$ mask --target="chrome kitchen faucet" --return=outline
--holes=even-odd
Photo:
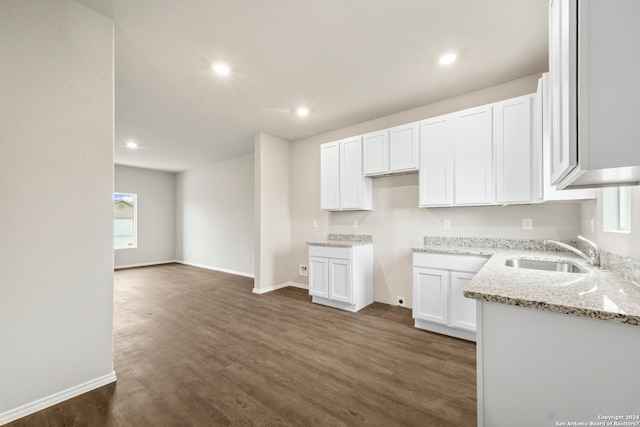
[[[597,245],[592,241],[587,239],[582,236],[578,235],[579,239],[589,244],[589,255],[587,255],[581,251],[565,243],[553,240],[543,240],[545,245],[549,244],[553,244],[560,247],[575,253],[579,255],[588,261],[589,265],[596,267],[601,267],[600,262],[600,252],[597,248]]]

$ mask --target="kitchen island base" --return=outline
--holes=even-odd
[[[640,424],[640,327],[617,322],[575,316],[479,300],[477,306],[478,426],[549,426],[568,425],[572,422],[596,423],[606,421],[609,416],[631,417],[616,420]]]

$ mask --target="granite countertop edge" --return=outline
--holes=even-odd
[[[625,278],[623,274],[615,271],[598,269],[588,266],[583,259],[569,252],[544,251],[524,249],[508,249],[446,245],[424,245],[426,246],[410,248],[413,253],[434,253],[485,256],[490,258],[464,289],[464,295],[468,298],[596,319],[637,326],[640,325],[640,285]],[[504,260],[517,258],[542,259],[557,261],[567,261],[582,267],[588,272],[583,274],[547,272],[537,270],[515,269],[504,265]],[[603,306],[603,298],[613,303],[610,310]]]
[[[357,246],[370,245],[374,242],[369,242],[347,241],[311,241],[305,243],[309,246],[313,246],[336,247],[353,247]]]

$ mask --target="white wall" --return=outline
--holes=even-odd
[[[291,254],[287,261],[289,280],[306,284],[308,278],[297,276],[298,264],[308,264],[306,241],[325,239],[328,233],[372,234],[374,238],[374,295],[376,302],[395,303],[395,296],[403,296],[411,303],[412,276],[410,248],[422,245],[424,235],[486,237],[574,239],[579,231],[579,203],[562,203],[501,207],[474,207],[418,209],[418,174],[375,178],[373,182],[373,212],[324,212],[320,210],[320,171],[319,144],[389,127],[529,93],[535,92],[538,76],[535,75],[419,108],[291,143],[291,220],[292,232]],[[522,231],[522,220],[533,217],[534,230]],[[451,230],[442,230],[442,219],[451,219]],[[349,226],[355,218],[361,226],[355,230]],[[311,228],[313,220],[318,221],[318,229]]]
[[[0,211],[0,383],[0,425],[69,397],[115,380],[112,361],[113,301],[112,197],[113,185],[113,22],[74,2],[66,0],[3,0],[0,17],[0,194],[11,208]]]
[[[257,133],[254,138],[256,179],[255,184],[256,191],[255,198],[256,211],[255,216],[255,224],[256,246],[258,250],[256,254],[256,271],[254,292],[260,293],[287,282],[290,277],[291,222],[290,217],[290,142],[262,133]]]
[[[116,268],[154,264],[175,261],[176,225],[176,174],[172,173],[119,165],[115,165],[114,172],[114,191],[117,192],[137,194],[137,248],[114,250],[114,264]]]
[[[603,250],[617,255],[640,259],[640,186],[631,187],[631,233],[615,233],[602,231],[602,189],[597,190],[598,197],[597,200],[586,201],[581,204],[581,234],[586,237],[592,240]],[[593,233],[591,227],[591,222],[592,218],[594,226]]]
[[[207,165],[177,174],[176,187],[176,258],[182,262],[193,265],[225,271],[253,277],[254,271],[254,237],[253,233],[254,219],[254,154],[249,154]]]

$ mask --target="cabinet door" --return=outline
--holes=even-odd
[[[396,172],[417,170],[419,166],[419,122],[399,126],[389,129],[389,172]]]
[[[420,129],[420,154],[419,187],[420,206],[441,206],[452,205],[454,201],[453,194],[454,169],[453,136],[453,115],[445,115],[421,122]]]
[[[451,304],[450,325],[458,328],[472,331],[476,331],[476,300],[467,298],[462,294],[465,287],[474,276],[474,274],[462,272],[451,271],[451,293],[450,300]]]
[[[334,142],[321,145],[321,209],[328,210],[338,210],[340,207],[340,142]]]
[[[340,141],[340,209],[358,209],[362,208],[363,192],[362,151],[362,143],[361,136]]]
[[[413,288],[413,317],[441,324],[447,324],[448,308],[448,290],[449,272],[447,271],[414,267]]]
[[[577,166],[577,130],[576,101],[577,52],[576,48],[577,34],[577,0],[551,0],[550,4],[549,19],[549,46],[550,58],[549,69],[551,85],[551,129],[550,152],[551,156],[550,171],[551,184],[555,185]]]
[[[389,165],[389,151],[388,130],[374,132],[363,136],[363,169],[364,175],[376,175],[388,173]]]
[[[532,199],[532,105],[534,99],[532,95],[527,95],[493,104],[493,138],[496,163],[496,202],[501,203],[530,203]]]
[[[539,122],[535,126],[541,130],[542,160],[543,201],[575,200],[592,199],[596,198],[596,189],[582,189],[558,190],[555,186],[551,184],[551,105],[550,80],[549,73],[544,73],[541,79],[541,90],[538,92],[541,99],[540,111],[538,113]]]
[[[309,257],[309,295],[327,298],[329,297],[329,258]]]
[[[353,296],[351,276],[351,260],[329,259],[329,294],[328,298],[332,300],[353,304]]]
[[[494,200],[493,192],[492,143],[492,107],[488,105],[455,113],[455,149],[455,203],[472,205],[491,204]]]

